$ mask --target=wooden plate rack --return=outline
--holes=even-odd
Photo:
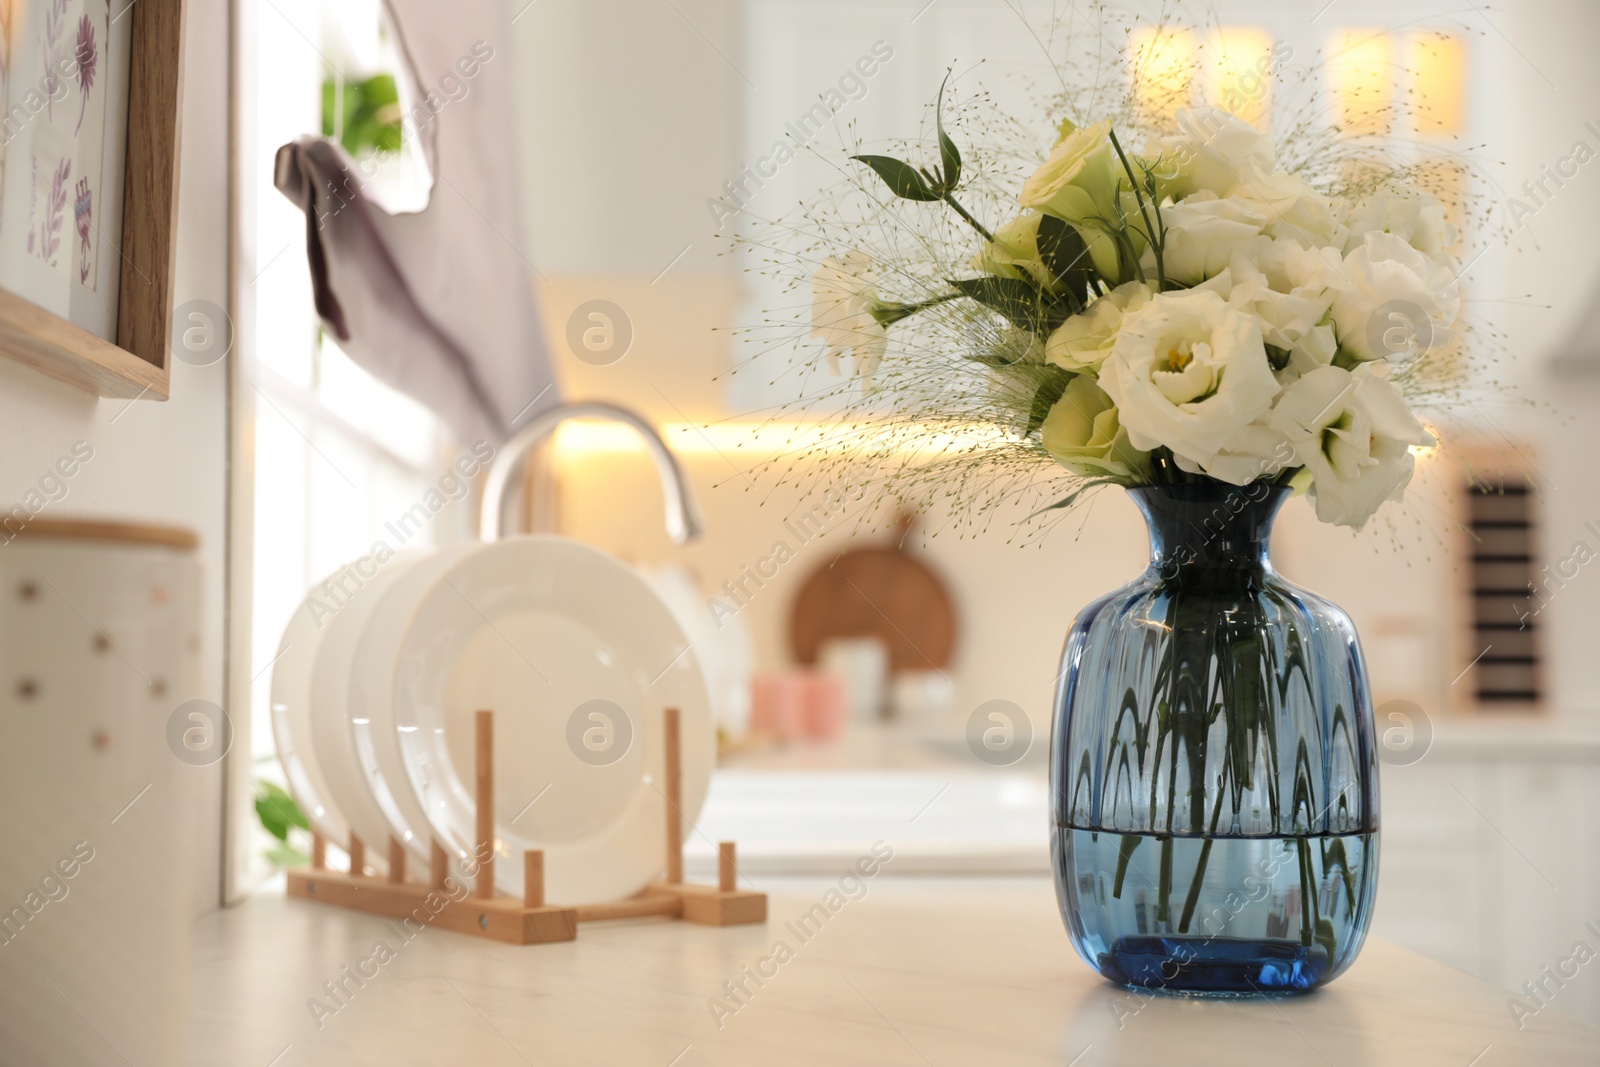
[[[479,865],[470,895],[453,899],[445,894],[449,872],[447,852],[435,839],[428,882],[406,880],[406,849],[392,836],[388,843],[389,873],[383,878],[365,875],[365,844],[353,834],[349,840],[349,872],[330,870],[325,863],[325,841],[314,833],[311,868],[288,871],[288,896],[396,919],[411,919],[424,925],[519,945],[574,940],[579,923],[656,916],[718,926],[764,923],[768,913],[765,893],[737,889],[736,844],[722,841],[718,850],[718,886],[693,885],[683,882],[680,722],[678,708],[664,711],[666,826],[665,878],[630,898],[590,905],[566,906],[545,903],[543,850],[525,851],[523,899],[494,894],[493,711],[479,710],[476,716],[476,855],[489,857]]]

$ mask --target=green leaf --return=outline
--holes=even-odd
[[[850,158],[868,165],[882,178],[895,196],[913,201],[930,202],[941,200],[941,195],[929,187],[927,181],[909,164],[891,157],[876,155],[857,155]]]
[[[1065,497],[1052,504],[1037,510],[1026,518],[1031,519],[1052,510],[1057,510],[1069,508],[1087,491],[1100,486],[1121,484],[1114,478],[1101,478],[1084,482]]]
[[[402,113],[395,79],[392,74],[380,73],[361,80],[345,81],[341,100],[339,85],[331,77],[323,83],[323,136],[332,137],[336,129],[340,130],[342,144],[353,157],[360,158],[379,152],[397,152],[402,142]]]
[[[1041,426],[1051,410],[1061,398],[1068,384],[1074,375],[1070,372],[1056,366],[1048,366],[1046,370],[1045,377],[1036,390],[1030,406],[1029,420],[1025,432],[1030,433]]]
[[[961,171],[961,158],[958,150],[952,139],[948,136],[942,124],[942,96],[949,77],[949,73],[941,84],[936,109],[936,125],[941,154],[942,168],[941,190],[945,193],[953,193],[957,186]]]
[[[948,283],[973,300],[998,312],[1019,327],[1040,335],[1048,333],[1071,313],[1071,308],[1062,304],[1033,282],[990,275],[972,279],[952,279]]]
[[[309,830],[310,824],[294,799],[285,790],[273,783],[263,780],[257,780],[256,785],[258,791],[255,806],[259,821],[265,830],[281,841],[287,842],[289,830],[293,828]]]
[[[1095,272],[1087,245],[1075,226],[1054,216],[1046,214],[1040,217],[1036,240],[1041,261],[1057,280],[1073,303],[1080,309],[1086,306]]]

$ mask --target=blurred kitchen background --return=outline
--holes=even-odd
[[[512,30],[487,62],[515,65],[523,106],[501,143],[523,189],[521,229],[483,216],[481,242],[510,242],[534,268],[536,296],[564,395],[621,402],[655,420],[688,469],[706,516],[706,536],[681,549],[664,536],[656,477],[634,438],[606,424],[568,425],[529,469],[524,518],[646,566],[702,636],[701,655],[718,675],[723,758],[697,841],[738,838],[747,874],[827,869],[879,836],[895,840],[900,870],[976,873],[1046,869],[1046,747],[1061,640],[1077,608],[1143,569],[1146,540],[1133,506],[1111,491],[1040,538],[1020,534],[1012,514],[961,537],[940,513],[915,516],[903,542],[894,517],[804,477],[784,483],[757,468],[805,439],[808,426],[781,412],[794,379],[762,363],[730,376],[746,353],[730,330],[781,301],[716,234],[730,198],[751,215],[773,218],[833,179],[840,143],[914,131],[949,66],[963,95],[984,89],[1047,135],[1055,119],[1036,112],[1051,7],[965,0],[606,0],[510,0]],[[1385,758],[1380,934],[1515,990],[1570,953],[1600,911],[1600,569],[1583,565],[1600,552],[1600,340],[1592,317],[1600,274],[1600,173],[1584,166],[1600,147],[1600,9],[1578,1],[1528,0],[1493,11],[1403,0],[1296,5],[1221,1],[1206,64],[1188,78],[1197,35],[1108,39],[1107,70],[1141,47],[1172,55],[1141,89],[1215,101],[1260,61],[1314,73],[1345,129],[1389,137],[1400,154],[1477,153],[1481,175],[1445,161],[1439,176],[1489,198],[1503,222],[1513,196],[1532,209],[1505,248],[1462,219],[1470,309],[1502,334],[1509,357],[1494,372],[1521,400],[1488,391],[1439,427],[1455,448],[1423,455],[1406,504],[1358,535],[1317,523],[1302,500],[1287,506],[1273,547],[1280,570],[1349,610],[1368,650]],[[394,123],[415,92],[377,0],[282,0],[254,12],[236,65],[241,97],[237,336],[251,379],[235,396],[245,469],[235,471],[232,590],[249,617],[235,619],[236,708],[249,696],[252,773],[275,775],[266,689],[280,631],[307,587],[367,550],[466,452],[425,409],[368,377],[318,327],[310,299],[303,214],[270,186],[273,152],[307,132],[339,136],[393,203],[422,203],[434,178]],[[870,54],[876,72],[847,84],[847,100],[810,153],[775,168],[759,163],[791,123]],[[451,501],[415,534],[415,545],[473,537],[474,500]],[[1600,978],[1585,970],[1560,990],[1558,1009],[1600,1021]],[[234,893],[266,875],[257,839],[236,838]],[[593,327],[631,337],[614,362],[571,341]],[[830,568],[842,556],[880,608],[865,612]],[[1250,119],[1271,126],[1276,100],[1250,91]],[[1013,746],[985,761],[982,733],[994,728]],[[1474,494],[1463,459],[1504,494]],[[472,107],[469,82],[448,106]]]

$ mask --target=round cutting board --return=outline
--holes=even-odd
[[[945,584],[935,571],[905,547],[910,525],[904,520],[896,543],[849,549],[832,562],[823,564],[805,579],[795,600],[791,620],[791,651],[800,664],[816,664],[822,644],[833,638],[872,637],[881,640],[888,650],[891,670],[923,670],[947,668],[952,658],[957,634],[955,604]]]

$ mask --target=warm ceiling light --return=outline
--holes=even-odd
[[[1385,135],[1390,132],[1394,84],[1393,42],[1389,35],[1381,31],[1351,30],[1342,34],[1327,63],[1336,106],[1340,131],[1344,136]]]
[[[1414,80],[1412,99],[1413,127],[1418,134],[1426,136],[1454,136],[1464,131],[1466,81],[1466,45],[1460,37],[1436,32],[1423,32],[1411,38],[1410,65]]]
[[[1176,108],[1191,105],[1194,79],[1199,48],[1193,33],[1185,29],[1158,29],[1142,27],[1134,32],[1130,40],[1130,56],[1135,96],[1141,108],[1150,116],[1168,117]]]
[[[1207,45],[1207,56],[1210,75],[1209,102],[1266,131],[1269,124],[1273,70],[1272,39],[1263,29],[1230,27],[1214,31]]]

